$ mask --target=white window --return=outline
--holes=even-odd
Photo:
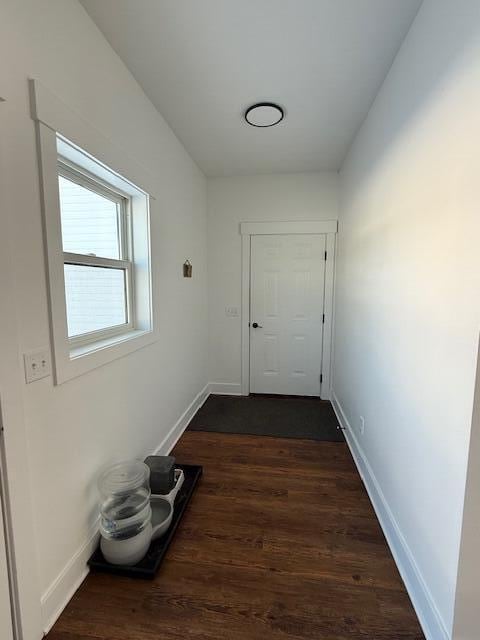
[[[157,180],[146,168],[121,147],[121,141],[112,141],[104,136],[37,81],[30,81],[32,117],[36,121],[45,237],[51,337],[55,383],[59,384],[153,343],[157,339],[153,310],[152,264],[150,246],[150,204],[154,197]]]
[[[131,197],[114,189],[107,184],[64,159],[59,157],[58,174],[67,322],[68,336],[71,345],[87,344],[109,336],[121,334],[134,326],[134,298],[131,235]]]
[[[155,338],[153,329],[149,206],[150,198],[147,193],[65,138],[39,123],[39,134],[47,253],[52,343],[54,355],[55,379],[57,384],[125,355],[152,342]]]

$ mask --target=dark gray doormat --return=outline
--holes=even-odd
[[[190,422],[188,429],[198,431],[207,431],[238,434],[260,435],[324,441],[343,442],[344,437],[330,402],[314,398],[286,396],[275,396],[253,395],[247,397],[211,395]]]

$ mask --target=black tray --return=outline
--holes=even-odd
[[[137,564],[133,566],[114,565],[107,562],[104,558],[99,545],[87,563],[93,572],[101,572],[145,579],[153,579],[167,551],[195,488],[202,474],[203,468],[198,465],[188,465],[176,464],[175,467],[184,470],[185,480],[175,500],[172,522],[167,532],[160,538],[152,542],[146,556]]]

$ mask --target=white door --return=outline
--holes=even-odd
[[[319,396],[322,353],[325,275],[325,257],[326,235],[299,235],[259,235],[251,237],[250,388],[250,392],[290,395]]]
[[[7,566],[7,560],[3,517],[0,499],[0,638],[3,640],[13,640],[12,620],[10,599],[9,584]]]

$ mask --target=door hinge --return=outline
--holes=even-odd
[[[325,322],[325,314],[323,314],[322,317],[322,324],[326,323]]]
[[[320,374],[320,384],[324,383],[323,382],[323,374]]]
[[[327,260],[327,251],[324,252],[324,258],[326,262]]]

